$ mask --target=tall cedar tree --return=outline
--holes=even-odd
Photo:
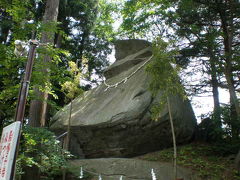
[[[41,92],[38,88],[34,88],[35,95],[37,99],[31,101],[30,107],[29,118],[30,125],[34,127],[45,126],[45,120],[47,109],[47,104],[48,94],[45,92]],[[46,4],[45,11],[43,18],[43,24],[55,23],[56,25],[57,20],[59,4],[59,0],[47,0]],[[55,35],[54,32],[48,31],[47,32],[43,32],[41,39],[41,43],[48,44],[46,43],[54,44],[54,39]],[[48,65],[51,60],[51,56],[45,55],[43,59],[43,64],[44,62],[45,66],[41,71],[47,76],[49,76],[49,69]]]

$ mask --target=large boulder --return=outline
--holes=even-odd
[[[120,41],[122,47],[126,46],[128,50],[126,56],[121,52],[122,59],[118,60],[105,70],[106,84],[111,85],[121,82],[115,86],[108,88],[104,83],[93,89],[84,93],[84,95],[74,100],[73,104],[71,120],[71,138],[70,149],[72,153],[78,156],[84,156],[88,158],[105,157],[129,157],[166,148],[172,145],[172,141],[171,130],[169,120],[169,115],[166,104],[157,122],[151,119],[151,107],[155,104],[159,102],[161,95],[161,91],[157,96],[153,96],[148,90],[150,77],[146,74],[144,67],[140,68],[151,56],[151,48],[148,42],[140,40]],[[188,100],[182,100],[179,96],[170,97],[170,101],[172,110],[172,115],[175,126],[175,131],[178,144],[186,143],[191,140],[195,130],[196,120],[191,106]],[[69,112],[70,105],[67,105],[54,116],[51,128],[58,134],[65,132],[68,126]],[[144,49],[135,48],[139,46]],[[121,51],[126,48],[120,48]],[[118,48],[115,53],[118,54]]]

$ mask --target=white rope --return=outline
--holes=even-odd
[[[104,78],[104,84],[107,88],[103,91],[106,91],[111,88],[117,88],[119,84],[126,83],[128,79],[129,79],[135,74],[142,68],[152,59],[153,55],[150,57],[148,58],[150,59],[148,59],[140,66],[133,72],[128,76],[124,78],[120,81],[114,84],[107,84],[105,80]]]

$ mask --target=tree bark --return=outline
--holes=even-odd
[[[218,87],[218,82],[217,77],[215,72],[213,72],[212,75],[212,80],[211,78],[212,84],[212,89],[214,104],[214,116],[217,120],[218,121],[220,126],[221,126],[220,110],[219,94]]]
[[[218,87],[219,85],[217,77],[217,67],[216,69],[217,60],[215,56],[214,55],[213,49],[210,44],[209,48],[208,46],[208,51],[210,59],[209,58],[210,63],[211,81],[213,97],[214,105],[213,115],[216,123],[217,127],[221,129],[221,124],[220,107],[219,94]],[[211,44],[214,42],[210,42]]]
[[[238,121],[238,117],[236,111],[234,107],[233,99],[230,96],[230,115],[229,124],[231,128],[231,133],[233,142],[238,139],[239,139],[239,125],[237,119]]]
[[[37,98],[31,101],[30,108],[29,118],[30,120],[29,124],[36,127],[41,126],[45,126],[47,110],[47,103],[48,95],[46,92],[42,92],[36,87],[35,86],[34,91],[35,95]],[[47,0],[45,11],[43,18],[43,24],[48,24],[51,22],[57,22],[58,11],[59,5],[59,0]],[[43,32],[42,35],[41,39],[41,43],[46,44],[46,43],[53,44],[54,44],[54,32]],[[49,69],[48,64],[51,60],[51,56],[45,55],[43,59],[43,64],[45,64],[44,69],[39,70],[43,73],[43,75],[49,76]]]
[[[33,165],[32,167],[25,167],[23,168],[25,173],[22,175],[20,179],[23,180],[28,180],[33,179],[31,180],[36,180],[40,179],[40,175],[39,168],[37,166]]]
[[[223,41],[225,60],[224,72],[226,79],[230,96],[230,100],[231,104],[234,108],[236,113],[236,118],[233,117],[235,122],[232,122],[231,127],[232,125],[232,130],[237,129],[240,127],[236,127],[237,122],[239,120],[240,116],[240,107],[237,96],[236,91],[234,84],[233,70],[232,69],[233,61],[232,57],[233,51],[232,53],[233,37],[234,28],[233,19],[234,19],[233,14],[233,2],[230,0],[225,2],[225,6],[227,7],[228,11],[222,8],[219,8],[219,14],[221,21],[221,26],[223,34]],[[233,133],[234,138],[238,138],[238,134]]]

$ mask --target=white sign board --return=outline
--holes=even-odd
[[[11,175],[12,167],[15,154],[16,148],[17,143],[20,130],[21,121],[17,121],[4,128],[2,134],[0,142],[0,180],[9,180]]]

